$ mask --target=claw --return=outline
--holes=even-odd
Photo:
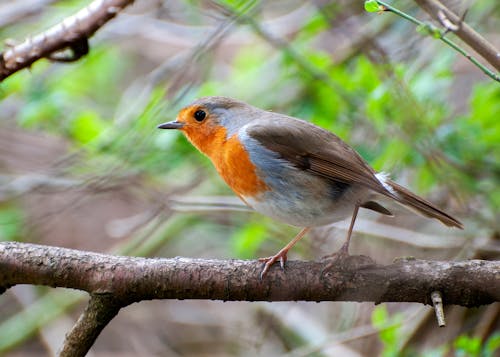
[[[280,260],[280,266],[283,271],[285,268],[285,264],[287,259],[287,255],[285,254],[284,256],[282,255],[279,260]]]
[[[264,258],[261,258],[257,259],[261,262],[265,262],[264,267],[260,274],[260,278],[262,281],[269,270],[272,265],[279,260],[281,269],[284,270],[285,268],[285,264],[287,260],[287,254],[288,250],[283,249],[273,256]]]

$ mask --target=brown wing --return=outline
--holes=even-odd
[[[377,192],[392,195],[383,186],[375,176],[375,171],[350,147],[338,137],[330,132],[307,122],[293,118],[272,113],[272,117],[264,118],[254,121],[247,129],[248,135],[270,150],[280,154],[283,159],[287,160],[299,168],[320,176],[346,183],[357,183],[365,186]]]

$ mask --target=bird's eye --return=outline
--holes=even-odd
[[[203,121],[204,120],[206,116],[206,112],[202,110],[197,110],[194,114],[194,119],[199,122]]]

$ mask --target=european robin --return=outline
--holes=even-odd
[[[375,201],[376,197],[385,196],[428,217],[436,218],[447,226],[464,228],[459,221],[407,189],[390,180],[385,173],[378,173],[367,164],[358,153],[333,133],[308,122],[285,115],[263,110],[231,98],[216,96],[198,99],[180,111],[176,120],[159,125],[159,129],[179,129],[196,148],[210,158],[219,174],[246,205],[261,213],[294,226],[304,227],[296,237],[274,256],[259,259],[266,264],[261,273],[261,279],[278,259],[283,269],[289,249],[301,239],[311,227],[326,225],[352,216],[346,240],[338,254],[347,256],[350,239],[359,208],[363,207],[387,215],[392,215],[390,211]]]

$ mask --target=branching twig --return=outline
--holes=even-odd
[[[438,0],[414,0],[421,8],[451,31],[452,31],[463,41],[479,54],[498,71],[500,71],[500,52],[490,43],[472,28],[459,16],[454,13]]]
[[[64,343],[59,353],[60,357],[70,356],[68,357],[84,356],[92,346],[100,333],[105,327],[117,314],[122,306],[119,302],[115,301],[114,296],[109,294],[92,294],[88,305],[85,310],[71,330],[66,336]]]
[[[88,39],[102,26],[108,21],[114,17],[125,7],[131,4],[135,0],[94,0],[91,4],[84,8],[74,15],[67,18],[63,21],[44,32],[28,39],[21,43],[6,49],[0,56],[0,81],[23,68],[27,68],[36,61],[42,58],[47,58],[56,61],[61,61],[65,62],[77,60],[88,53]],[[70,49],[72,53],[68,56],[58,52],[66,49]]]
[[[500,51],[497,50],[482,37],[478,34],[457,16],[437,1],[420,1],[416,0],[417,3],[436,3],[440,5],[432,15],[439,20],[439,15],[441,12],[441,17],[446,17],[448,26],[445,25],[445,31],[440,31],[430,24],[423,22],[404,12],[388,4],[384,1],[374,0],[380,6],[380,10],[392,12],[417,25],[433,36],[441,40],[468,59],[484,73],[488,76],[496,81],[500,82],[500,75],[495,73],[480,62],[476,58],[472,56],[464,49],[446,37],[446,33],[457,27],[459,28],[453,33],[461,34],[460,38],[480,54],[498,70],[500,69]],[[455,26],[449,26],[451,22]],[[434,7],[429,8],[434,9]]]

